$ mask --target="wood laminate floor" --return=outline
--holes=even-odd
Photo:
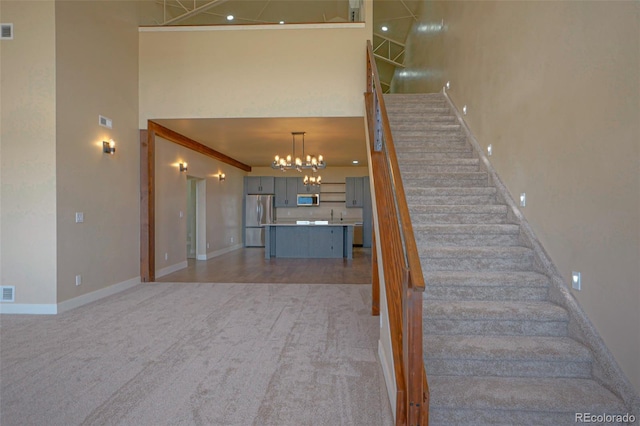
[[[264,248],[244,248],[204,261],[189,260],[187,268],[156,279],[159,282],[197,282],[220,283],[275,283],[308,284],[371,284],[371,248],[354,247],[352,260],[340,259],[294,259],[280,258],[264,259]]]

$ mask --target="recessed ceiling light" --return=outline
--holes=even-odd
[[[387,26],[383,26],[382,25],[381,30],[384,32],[388,31],[388,27]]]
[[[229,15],[225,18],[229,21],[230,21],[234,20],[234,16],[233,15]]]
[[[352,163],[355,164],[359,164],[359,161],[357,160],[353,160]]]

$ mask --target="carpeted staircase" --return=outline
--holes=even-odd
[[[523,244],[520,226],[505,204],[501,204],[487,174],[442,93],[424,95],[386,95],[385,99],[426,283],[423,318],[425,362],[431,394],[430,409],[430,425],[556,425],[575,424],[575,413],[626,413],[625,406],[617,397],[592,379],[592,355],[588,349],[567,336],[568,315],[565,309],[548,301],[549,277],[536,271],[534,251]]]

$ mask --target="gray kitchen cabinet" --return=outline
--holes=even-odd
[[[276,257],[285,258],[353,258],[353,225],[299,225],[271,224],[266,226],[265,259]]]
[[[362,208],[364,205],[364,177],[346,177],[346,187],[345,191],[346,205],[347,208],[355,208],[357,207]]]
[[[301,177],[298,182],[298,186],[297,190],[299,194],[319,194],[320,192],[320,186],[318,185],[304,185],[304,181]]]
[[[246,176],[245,179],[245,194],[274,194],[275,187],[274,178],[269,176]]]
[[[301,181],[301,178],[295,177],[275,177],[275,207],[297,207],[297,197],[299,181]]]
[[[343,246],[344,232],[342,228],[336,227],[328,227],[324,228],[316,227],[308,227],[309,235],[309,257],[314,258],[339,258],[343,257]]]

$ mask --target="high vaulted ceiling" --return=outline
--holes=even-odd
[[[166,119],[154,121],[250,166],[267,166],[273,161],[274,155],[287,155],[292,149],[291,131],[306,131],[305,142],[306,153],[323,154],[329,166],[351,166],[353,159],[366,166],[366,151],[363,119],[359,117],[323,118],[284,118],[183,119]],[[348,0],[158,0],[147,3],[142,21],[142,25],[225,25],[299,23],[345,22],[361,20],[353,13]],[[377,63],[384,89],[390,83],[395,71],[404,59],[404,42],[417,17],[418,6],[425,0],[374,0],[373,46],[380,58]],[[234,20],[226,19],[231,14]],[[382,30],[383,25],[387,27],[387,31]]]

